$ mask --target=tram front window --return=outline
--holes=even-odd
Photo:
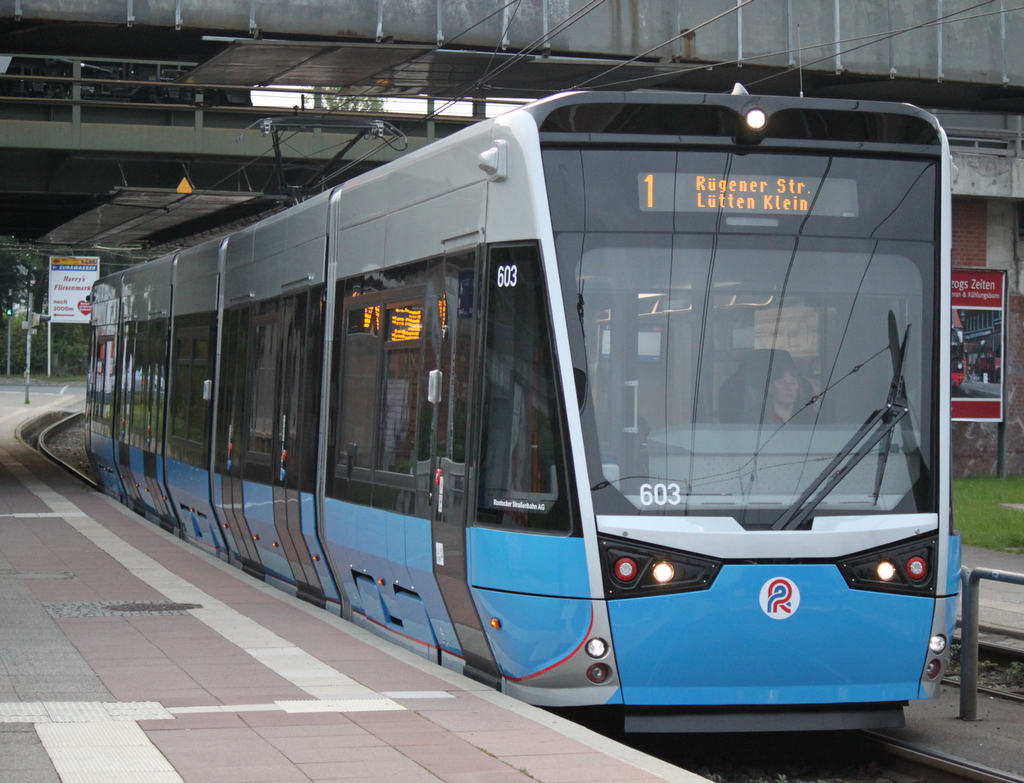
[[[587,383],[588,448],[599,453],[602,474],[595,483],[598,489],[613,487],[642,514],[730,516],[749,529],[799,527],[810,516],[935,511],[930,472],[934,440],[929,425],[933,407],[933,242],[888,239],[795,235],[789,232],[682,233],[589,230],[556,235],[562,275],[571,269],[581,315]]]

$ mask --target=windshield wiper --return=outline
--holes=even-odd
[[[889,400],[902,400],[905,408],[906,402],[905,383],[902,371],[909,333],[909,323],[900,344],[895,314],[890,310],[888,316],[888,326],[890,353],[893,367],[893,382],[898,383],[898,387],[890,388]],[[873,504],[877,506],[892,438],[895,427],[895,422],[887,431],[884,438],[882,447],[879,452],[873,495]]]
[[[903,368],[910,328],[909,323],[900,346],[894,314],[889,311],[890,350],[892,354],[893,374],[885,405],[872,413],[826,467],[808,486],[792,506],[771,526],[773,530],[797,530],[829,494],[880,442],[885,441],[884,452],[879,455],[879,464],[876,472],[875,503],[879,493],[893,431],[897,425],[909,412],[907,401]]]

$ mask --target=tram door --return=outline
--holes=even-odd
[[[118,344],[115,325],[98,325],[94,330],[93,367],[93,384],[91,392],[88,435],[90,452],[95,462],[95,471],[107,491],[122,497],[126,494],[120,474],[115,468],[117,463],[115,448],[119,448],[117,435],[118,407],[115,402],[117,396]]]
[[[466,538],[471,481],[468,460],[471,402],[474,398],[474,359],[479,321],[478,254],[474,251],[446,257],[433,274],[428,290],[436,292],[435,314],[439,328],[431,329],[423,369],[436,368],[428,382],[428,398],[431,402],[431,451],[432,481],[429,495],[434,553],[433,571],[457,635],[466,662],[465,675],[495,687],[500,687],[500,675],[468,586]]]
[[[122,326],[122,357],[120,385],[120,392],[117,397],[117,412],[115,418],[115,435],[118,451],[117,456],[119,473],[127,498],[134,511],[142,515],[146,514],[142,499],[140,485],[132,469],[130,444],[131,438],[131,424],[137,417],[141,419],[141,412],[136,414],[136,407],[141,401],[136,399],[137,380],[141,377],[142,370],[137,366],[138,356],[137,342],[140,323],[125,320]]]
[[[324,607],[326,596],[302,530],[304,525],[313,534],[315,462],[322,331],[319,289],[268,300],[227,314],[224,360],[224,389],[221,405],[217,461],[221,487],[221,510],[239,546],[243,569],[262,577],[269,571],[295,584],[298,596]]]
[[[274,441],[271,479],[273,488],[274,525],[300,596],[321,606],[325,606],[325,593],[303,533],[304,522],[307,530],[314,530],[314,519],[303,519],[303,515],[312,516],[314,505],[312,501],[316,478],[315,461],[318,428],[315,412],[318,408],[321,378],[322,332],[319,288],[315,291],[303,291],[281,301],[276,321],[278,366],[277,370],[278,386],[273,413]],[[310,498],[309,504],[302,503],[303,492]]]
[[[164,477],[157,474],[161,466],[157,458],[163,456],[165,413],[167,330],[167,319],[162,318],[147,322],[140,322],[136,327],[131,418],[128,423],[129,443],[142,452],[143,476],[134,476],[141,503],[155,512],[161,527],[170,532],[179,533],[176,517],[170,511],[163,486]]]
[[[250,308],[246,306],[224,312],[224,334],[221,363],[221,376],[218,403],[214,458],[215,485],[215,506],[222,524],[227,526],[237,549],[231,553],[239,562],[245,572],[262,579],[265,573],[252,533],[245,519],[242,479],[243,461],[241,457],[248,439],[245,426],[246,360],[251,314]]]

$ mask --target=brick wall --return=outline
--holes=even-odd
[[[988,202],[982,199],[954,199],[952,206],[952,259],[953,267],[977,266],[982,267],[986,266],[987,260]]]

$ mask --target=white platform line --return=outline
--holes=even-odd
[[[158,702],[18,702],[0,703],[0,724],[21,723],[44,724],[69,724],[84,725],[119,722],[128,723],[146,720],[173,720],[176,716],[194,714],[282,711],[291,713],[310,712],[360,712],[405,709],[384,695],[376,698],[284,700],[272,703],[228,705],[205,705],[166,708]],[[403,698],[428,698],[425,696],[399,696]],[[436,692],[445,696],[452,697],[444,692]]]
[[[18,513],[0,514],[0,518],[65,518],[69,516],[76,517],[83,517],[87,515],[83,512],[68,512],[63,514],[55,512],[35,513],[24,512],[26,513]]]

